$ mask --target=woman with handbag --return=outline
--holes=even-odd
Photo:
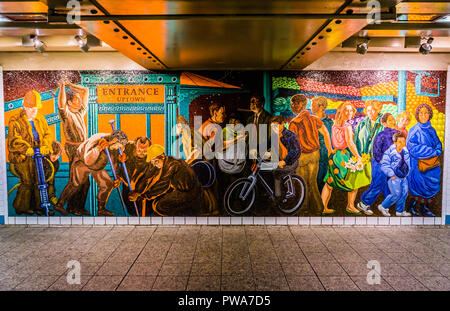
[[[429,205],[433,197],[440,191],[441,171],[440,162],[439,158],[442,152],[442,144],[439,139],[435,130],[431,125],[430,121],[433,116],[432,108],[426,104],[422,104],[417,107],[415,114],[418,123],[411,128],[408,134],[407,143],[407,148],[410,154],[411,167],[411,171],[408,177],[408,184],[413,200],[409,205],[410,211],[413,216],[420,216],[415,208],[420,207],[420,213],[424,216],[432,217],[436,216],[429,210]]]

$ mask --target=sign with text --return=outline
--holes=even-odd
[[[431,76],[431,75],[420,74],[416,76],[415,84],[416,94],[417,95],[436,97],[439,96],[439,87],[440,83],[439,78]]]
[[[164,103],[165,98],[164,95],[164,85],[97,85],[97,102],[100,103]]]

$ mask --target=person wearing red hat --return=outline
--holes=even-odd
[[[78,147],[87,140],[87,129],[84,119],[86,115],[88,107],[89,89],[85,87],[71,83],[67,78],[63,78],[59,83],[58,108],[58,114],[62,122],[63,129],[66,140],[64,149],[69,159],[69,170],[73,163]],[[85,203],[90,185],[89,178],[81,187],[79,191],[68,201],[67,212],[71,213],[78,216],[91,214],[85,208]],[[70,89],[66,93],[66,85]]]
[[[52,137],[46,120],[43,115],[38,113],[38,109],[42,108],[41,97],[37,91],[31,90],[25,94],[23,102],[23,108],[15,115],[10,118],[8,126],[8,141],[7,145],[9,153],[8,158],[11,166],[12,165],[20,180],[16,196],[13,202],[13,207],[18,215],[23,214],[31,215],[35,213],[41,215],[45,213],[40,206],[40,195],[37,186],[37,173],[33,157],[34,153],[33,147],[38,146],[42,155],[46,156],[52,153]],[[49,211],[51,215],[55,213],[53,211]]]

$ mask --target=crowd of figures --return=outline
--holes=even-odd
[[[333,214],[339,204],[330,201],[333,190],[348,192],[345,212],[352,215],[372,215],[375,208],[384,216],[391,216],[389,208],[395,206],[395,216],[434,216],[428,206],[440,189],[442,144],[430,122],[434,112],[428,104],[418,105],[414,116],[418,122],[408,132],[406,128],[412,119],[406,110],[395,117],[389,113],[381,114],[383,104],[376,100],[365,101],[364,117],[357,116],[355,107],[348,101],[339,106],[333,119],[326,115],[327,101],[323,96],[311,99],[311,110],[307,110],[308,99],[302,94],[291,96],[291,111],[296,115],[289,120],[280,116],[273,116],[264,109],[264,97],[256,95],[250,99],[251,116],[243,122],[236,113],[227,117],[225,106],[213,102],[209,108],[210,117],[198,129],[190,128],[188,120],[181,115],[177,117],[177,135],[186,160],[166,155],[163,145],[153,144],[147,136],[129,140],[124,132],[116,129],[110,133],[98,133],[88,137],[85,122],[89,93],[88,89],[62,78],[58,88],[58,111],[65,137],[64,146],[53,139],[44,116],[37,112],[41,105],[40,93],[31,90],[24,96],[23,107],[9,122],[8,143],[10,170],[19,180],[13,206],[17,214],[43,215],[34,158],[37,147],[45,159],[44,165],[49,201],[53,206],[50,215],[57,211],[64,215],[91,215],[85,207],[91,175],[98,187],[97,196],[97,216],[114,216],[113,212],[105,208],[112,189],[122,187],[122,197],[128,213],[132,215],[149,216],[187,215],[191,216],[224,215],[223,204],[220,199],[229,185],[238,178],[249,174],[255,155],[276,158],[276,164],[272,172],[276,205],[282,199],[286,190],[280,182],[285,175],[295,173],[304,179],[306,186],[306,197],[299,213],[312,216]],[[221,152],[243,141],[247,145],[247,158],[205,158],[203,151],[206,144],[213,153],[218,151],[214,139],[218,129],[210,125],[218,125],[222,131]],[[69,158],[69,179],[60,196],[56,197],[54,177],[59,167],[59,158],[64,151]],[[254,125],[257,144],[276,140],[276,150],[265,150],[248,148],[249,137],[236,130],[236,124]],[[359,203],[355,203],[359,189],[368,186]],[[381,193],[385,199],[377,206],[372,206]],[[412,195],[411,205],[405,207],[407,195]],[[259,133],[260,125],[266,125],[270,130]],[[114,174],[112,178],[106,168],[109,164]]]

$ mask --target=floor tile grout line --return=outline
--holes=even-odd
[[[316,277],[319,281],[322,287],[326,292],[327,290],[322,281],[317,273],[314,269],[310,261],[303,251],[301,247],[301,245],[299,245],[298,241],[294,236],[294,239],[297,245],[300,249],[309,265],[311,269],[314,273]],[[309,226],[308,225],[308,230],[312,231],[311,227]],[[289,226],[289,229],[292,235],[293,235],[291,228]],[[314,231],[313,233],[315,234]]]
[[[190,268],[187,281],[186,280],[185,288],[184,290],[186,291],[188,287],[190,279],[193,266],[195,257],[197,251],[199,240],[200,231],[199,229],[197,235],[196,239],[196,243],[194,253],[192,259]]]
[[[156,230],[156,227],[148,238],[141,250],[137,255],[135,259],[119,283],[114,290],[115,292],[119,288],[123,281],[128,275],[128,274],[132,268],[143,251],[149,242],[151,238]],[[134,226],[134,228],[130,233],[131,235],[132,231],[136,230],[137,226]],[[155,280],[156,282],[156,277]]]
[[[270,239],[276,256],[277,256],[278,262],[281,268],[285,281],[288,286],[289,290],[292,291],[292,290],[287,279],[287,277],[283,268],[282,264],[280,260],[280,256],[278,254],[275,249],[275,245],[273,240],[268,230],[267,231],[268,226],[266,226],[266,231]],[[295,242],[295,239],[292,234],[292,233],[288,228],[289,232],[294,240]]]
[[[103,266],[108,260],[117,250],[123,242],[125,240],[124,238],[110,254],[102,263],[99,267],[93,274],[89,280],[84,284],[80,290],[81,291],[85,288],[90,281],[91,280],[96,276],[96,274]],[[100,239],[98,243],[95,243],[91,248],[90,247],[88,252],[101,242],[106,235],[113,230],[114,226],[112,226],[110,230]],[[133,230],[130,230],[130,231],[126,236],[125,238],[129,236]],[[81,258],[80,259],[81,261]]]

